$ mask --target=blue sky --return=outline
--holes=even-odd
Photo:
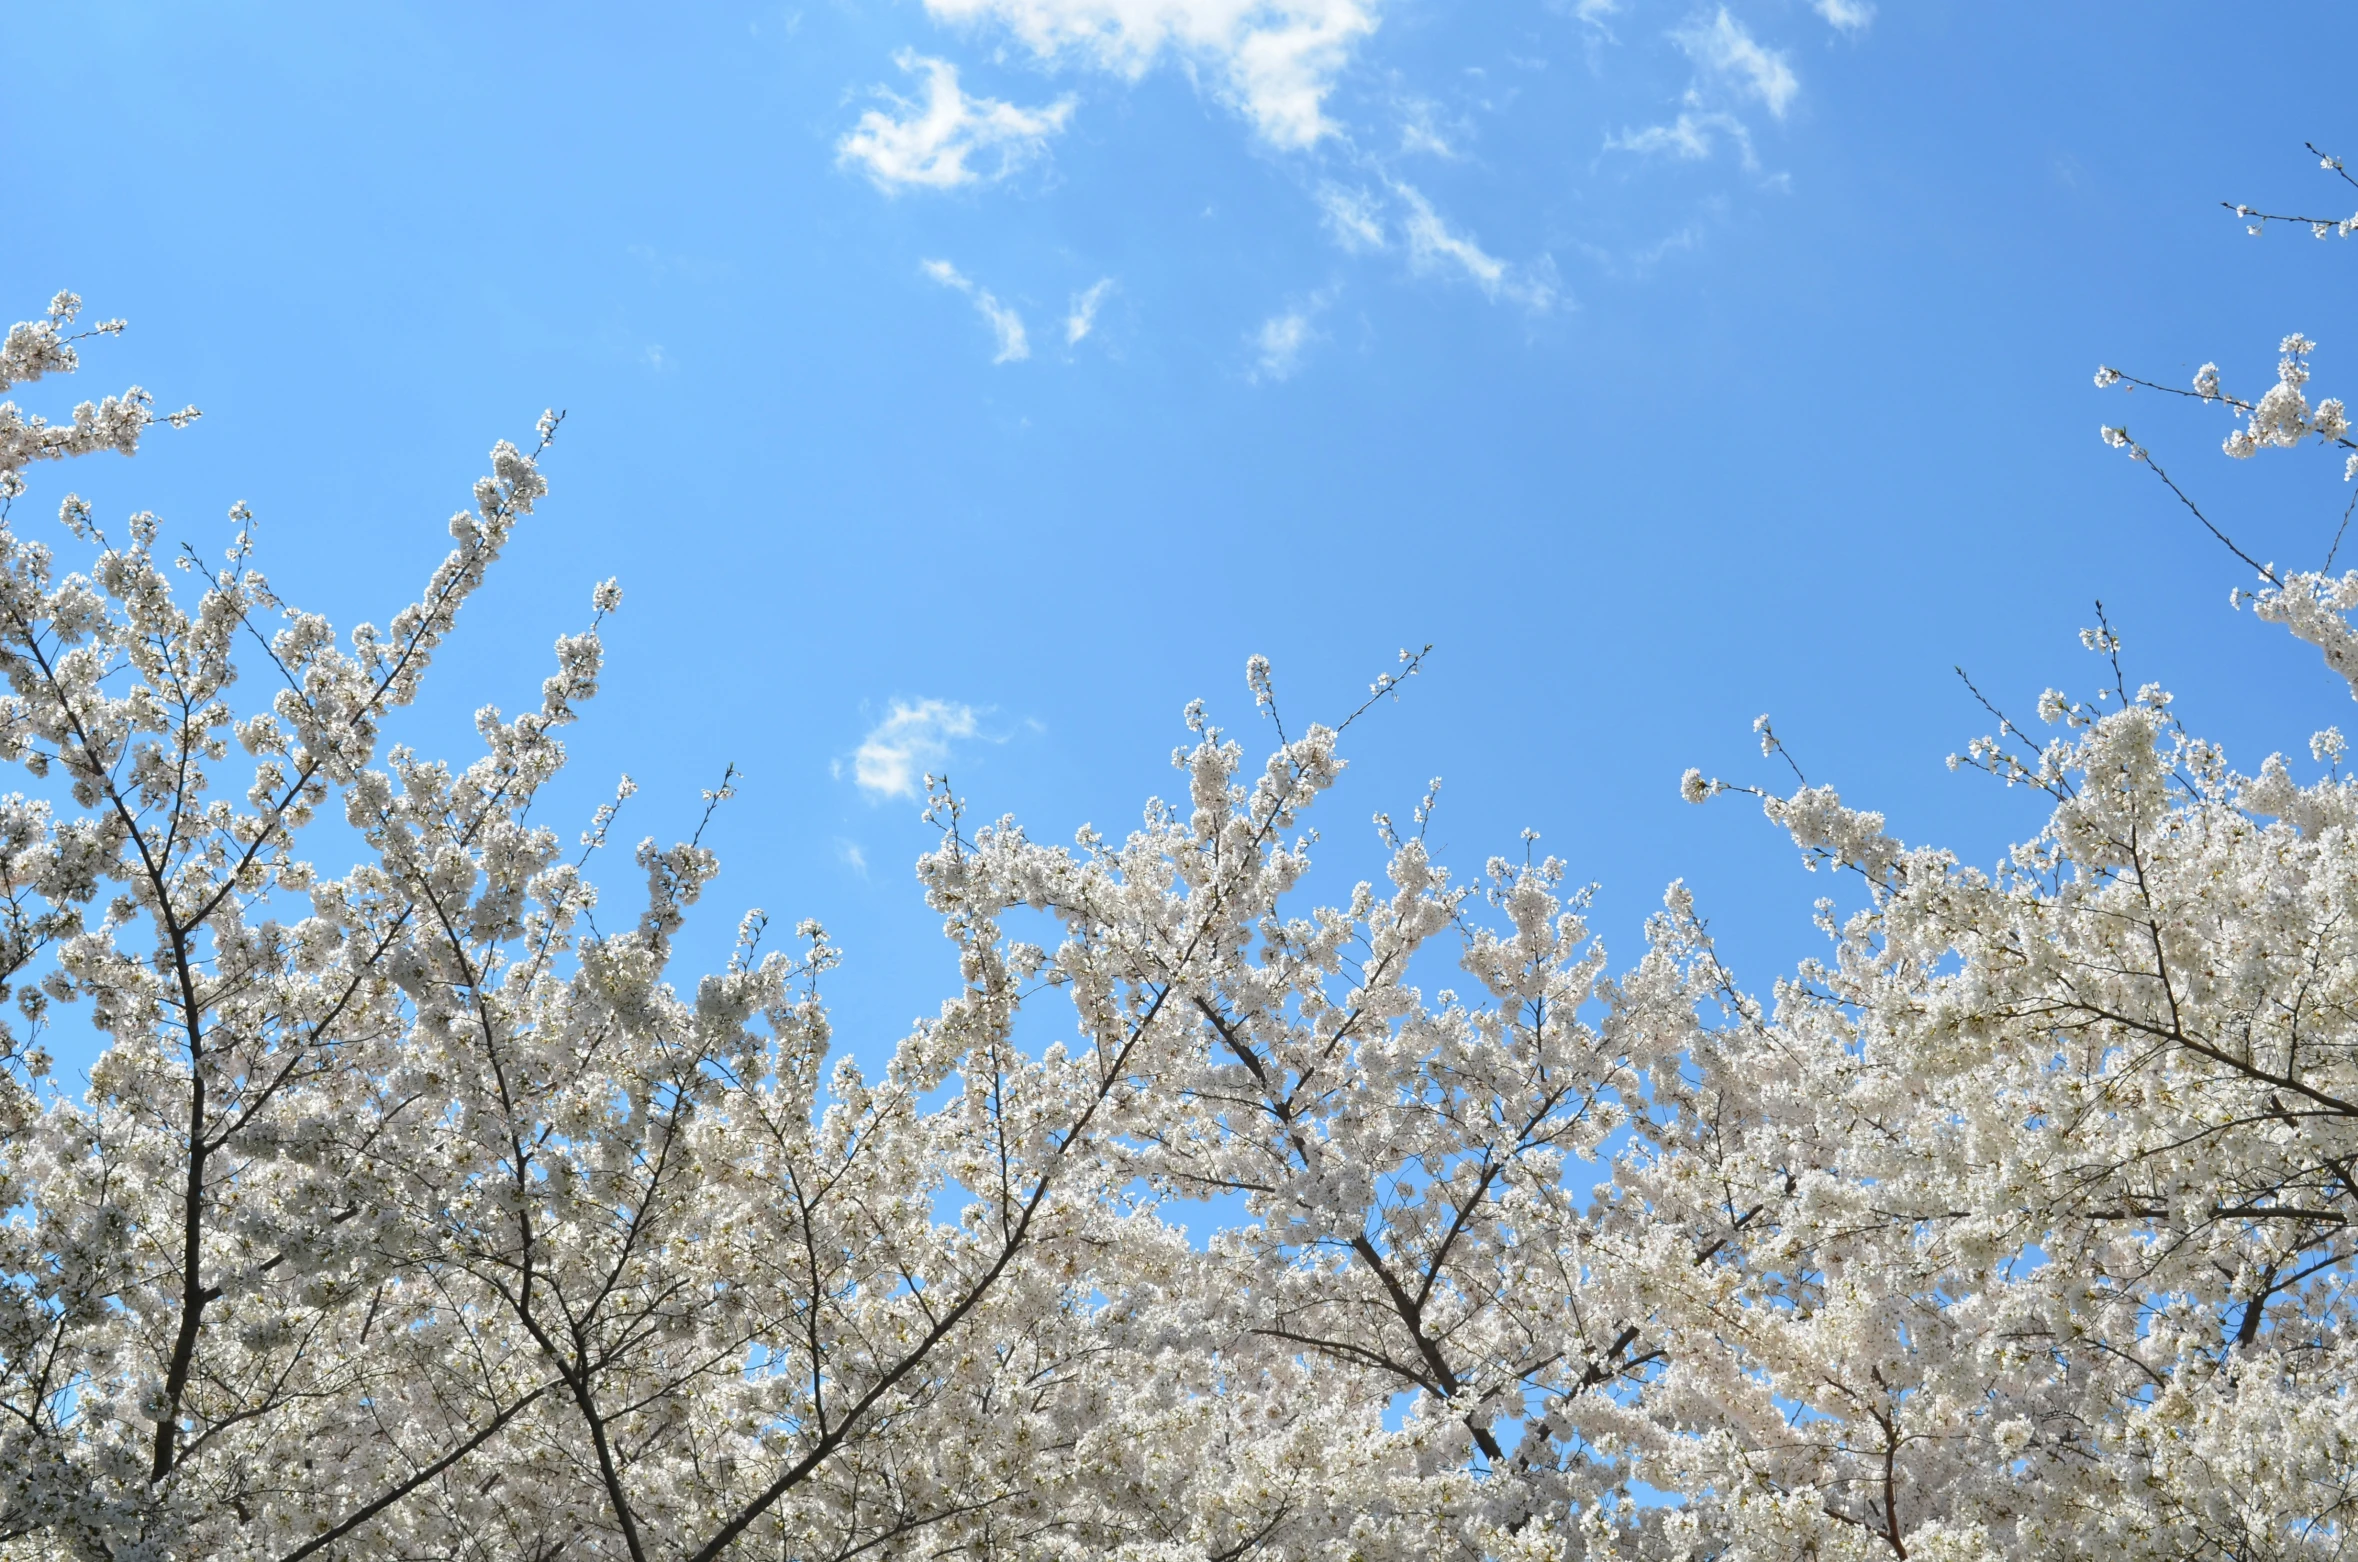
[[[1951,666],[2027,717],[2045,685],[2094,686],[2075,634],[2103,597],[2131,661],[2247,767],[2346,711],[2314,653],[2225,606],[2234,564],[2096,433],[2123,418],[2258,556],[2313,566],[2347,497],[2321,454],[2226,462],[2217,417],[2095,391],[2100,361],[2173,383],[2215,358],[2233,385],[2263,386],[2286,331],[2317,337],[2317,390],[2358,385],[2346,247],[2281,230],[2253,240],[2216,203],[2342,209],[2302,142],[2358,149],[2348,105],[2285,87],[2286,62],[2351,57],[2350,17],[2164,6],[1645,0],[879,0],[705,7],[118,5],[17,9],[1,126],[15,176],[0,274],[15,319],[67,286],[133,331],[89,354],[80,395],[132,379],[207,416],[130,463],[37,473],[36,509],[70,482],[106,512],[150,507],[199,538],[245,498],[283,590],[345,624],[390,613],[430,568],[490,442],[567,408],[547,501],[469,616],[408,736],[463,755],[476,703],[527,701],[598,579],[623,579],[606,692],[576,736],[571,802],[583,815],[626,768],[643,784],[622,833],[683,831],[726,762],[749,778],[723,822],[713,944],[747,904],[827,921],[851,956],[834,985],[848,1044],[871,1057],[944,993],[952,969],[906,869],[929,838],[897,780],[945,763],[980,814],[1012,811],[1045,838],[1134,820],[1198,694],[1255,742],[1244,658],[1270,655],[1292,716],[1346,711],[1400,647],[1434,643],[1427,673],[1353,734],[1354,770],[1324,821],[1335,897],[1376,861],[1366,819],[1447,778],[1435,836],[1466,871],[1529,828],[1603,892],[1597,922],[1625,962],[1666,881],[1685,876],[1756,986],[1810,947],[1813,879],[1748,807],[1678,802],[1684,767],[1766,782],[1750,721],[1767,710],[1811,777],[1983,862],[2037,823],[2029,804],[1942,762],[1987,726]]]

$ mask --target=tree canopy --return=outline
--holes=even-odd
[[[161,417],[137,387],[54,423],[0,404],[0,758],[26,775],[0,814],[0,1325],[0,1558],[1131,1558],[2322,1558],[2345,1550],[2358,1457],[2351,1271],[2358,1214],[2358,791],[2335,728],[2247,773],[2188,730],[2098,617],[2090,697],[2054,692],[1954,760],[2045,796],[2046,825],[1990,869],[1902,840],[1823,784],[1771,791],[1687,774],[1691,801],[1743,791],[1850,895],[1820,903],[1828,950],[1756,996],[1721,961],[1695,898],[1673,884],[1634,965],[1607,959],[1555,859],[1501,856],[1462,877],[1432,857],[1422,827],[1379,818],[1389,869],[1330,905],[1311,899],[1312,813],[1341,773],[1351,723],[1290,725],[1260,659],[1247,680],[1273,741],[1255,750],[1191,706],[1176,788],[1127,833],[1049,844],[935,786],[920,885],[959,956],[959,983],[873,1077],[829,1052],[826,933],[804,922],[781,951],[755,912],[720,970],[681,971],[673,943],[719,866],[701,839],[636,847],[644,893],[604,919],[595,875],[625,791],[570,837],[532,813],[599,678],[612,581],[556,650],[538,709],[478,714],[479,756],[435,760],[385,738],[509,537],[545,497],[551,414],[530,451],[502,442],[415,602],[344,634],[273,593],[241,507],[222,562],[67,496],[35,525],[13,512],[45,462],[134,449]],[[2183,394],[2230,415],[2229,456],[2315,444],[2358,459],[2340,402],[2308,398],[2310,342],[2289,336],[2266,394],[2241,400],[2208,365]],[[2313,644],[2358,696],[2358,572],[2262,566],[2240,602]],[[0,347],[0,391],[79,368],[78,300],[65,294]],[[84,1090],[59,1079],[41,1039],[67,1008],[104,1039]],[[1245,1213],[1194,1243],[1169,1204],[1217,1195]],[[2104,430],[2208,527],[2235,546],[2125,428]]]

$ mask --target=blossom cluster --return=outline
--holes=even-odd
[[[106,450],[132,455],[144,430],[159,420],[181,428],[199,416],[193,406],[158,416],[150,396],[135,385],[121,395],[75,406],[67,423],[59,425],[21,411],[14,401],[0,401],[0,501],[11,501],[23,492],[22,468],[32,462],[70,458]],[[119,320],[101,322],[71,336],[66,333],[79,314],[81,299],[62,290],[52,301],[44,319],[14,324],[0,343],[0,393],[55,373],[72,373],[79,364],[74,341],[91,336],[120,334],[124,324]]]

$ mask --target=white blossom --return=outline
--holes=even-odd
[[[2316,344],[2296,332],[2282,340],[2277,382],[2256,404],[2246,408],[2248,423],[2227,435],[2223,448],[2230,456],[2245,460],[2264,447],[2286,448],[2313,434],[2328,442],[2344,441],[2349,426],[2342,401],[2328,398],[2312,408],[2303,389],[2311,375],[2307,359]],[[2204,376],[2197,376],[2197,390],[2209,397],[2216,395],[2216,375],[2206,366],[2210,389],[2204,389]]]

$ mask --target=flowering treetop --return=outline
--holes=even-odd
[[[663,1557],[1323,1558],[2309,1556],[2341,1551],[2358,1459],[2350,1285],[2358,1199],[2358,801],[2336,730],[2245,774],[2123,670],[2121,641],[2099,617],[2097,692],[2040,699],[2041,738],[2005,719],[1955,761],[2044,795],[2047,824],[1989,869],[1901,840],[1830,787],[1681,782],[1691,801],[1750,791],[1814,866],[1855,876],[1854,910],[1821,903],[1828,950],[1755,997],[1722,963],[1694,897],[1674,884],[1634,965],[1611,963],[1556,861],[1524,850],[1459,879],[1428,850],[1429,793],[1404,830],[1381,816],[1385,879],[1314,899],[1310,818],[1342,775],[1350,721],[1289,729],[1265,662],[1247,680],[1274,740],[1260,758],[1193,706],[1174,784],[1128,831],[1051,844],[933,784],[921,888],[959,955],[959,982],[874,1077],[830,1051],[819,981],[839,956],[812,922],[779,951],[755,911],[720,970],[678,972],[674,940],[719,871],[703,835],[635,848],[643,889],[603,917],[597,869],[633,792],[628,783],[571,838],[532,814],[601,678],[605,582],[528,710],[478,712],[479,755],[436,761],[387,737],[509,538],[544,499],[553,413],[530,450],[502,442],[415,601],[342,634],[271,589],[243,505],[218,563],[63,495],[53,531],[14,515],[33,463],[134,448],[156,418],[137,389],[54,424],[0,403],[0,758],[27,774],[0,814],[0,1320],[0,1558]],[[2235,415],[2229,454],[2351,443],[2341,403],[2308,399],[2309,341],[2288,337],[2269,391],[2239,401],[2208,366],[2186,395]],[[2358,692],[2358,571],[2336,576],[2253,567],[2255,611],[2318,646]],[[0,390],[77,369],[76,299],[7,335]],[[106,1044],[80,1094],[54,1080],[40,1036],[78,1004]],[[1197,1245],[1168,1204],[1219,1194],[1246,1214]],[[2203,516],[2147,448],[2105,431]]]

